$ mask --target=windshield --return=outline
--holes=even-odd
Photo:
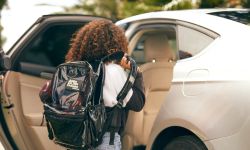
[[[232,20],[238,22],[245,24],[250,26],[250,10],[241,10],[237,11],[224,11],[209,13],[209,14],[221,17]]]

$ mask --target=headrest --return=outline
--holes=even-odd
[[[144,44],[145,57],[145,61],[148,62],[168,61],[173,61],[175,57],[173,52],[169,44],[169,42],[168,38],[166,34],[161,33],[155,34],[157,33],[153,34],[152,34],[147,37]]]

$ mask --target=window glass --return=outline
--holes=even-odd
[[[178,35],[179,45],[179,59],[182,59],[191,57],[197,54],[209,45],[214,39],[207,35],[203,33],[196,30],[181,26],[178,26],[178,31],[179,37]]]
[[[72,38],[72,34],[79,28],[83,25],[81,24],[63,24],[59,25],[54,25],[50,26],[33,39],[27,47],[26,47],[24,52],[21,57],[20,61],[23,62],[27,63],[34,64],[51,67],[55,67],[64,62],[65,55],[67,52],[69,48],[70,40]]]
[[[250,27],[250,10],[240,10],[236,11],[222,11],[210,13],[209,14],[224,18],[232,20],[238,22],[242,23],[246,25],[249,25]]]
[[[132,40],[137,40],[134,47],[132,48],[133,50],[131,56],[135,59],[138,64],[142,64],[148,62],[154,61],[158,61],[174,59],[176,58],[176,35],[175,28],[172,27],[170,28],[155,30],[144,30],[137,33]]]

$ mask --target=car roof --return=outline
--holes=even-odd
[[[233,11],[239,11],[248,10],[250,9],[240,8],[213,8],[211,9],[195,9],[181,10],[174,10],[177,11],[187,12],[202,13],[206,14],[211,13],[218,12]]]
[[[230,8],[228,9],[202,9],[186,10],[166,11],[151,12],[130,17],[117,22],[118,25],[130,22],[141,21],[139,20],[156,19],[162,19],[164,18],[174,20],[178,20],[191,23],[200,26],[204,27],[217,33],[221,35],[230,32],[234,31],[240,32],[239,29],[242,30],[250,30],[249,26],[245,25],[241,23],[220,17],[208,14],[210,13],[228,11],[240,11],[249,10],[247,9],[238,9]]]

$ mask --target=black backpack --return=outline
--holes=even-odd
[[[105,77],[105,72],[104,61],[108,60],[121,59],[124,53],[120,51],[105,57],[101,60],[96,73],[87,61],[79,61],[66,63],[59,65],[51,81],[51,99],[45,101],[43,95],[40,96],[44,104],[44,114],[47,124],[49,138],[55,142],[55,143],[71,149],[90,149],[97,146],[101,142],[104,132],[104,126],[107,116],[102,96],[102,90]],[[128,92],[132,88],[137,72],[137,67],[135,61],[129,57],[131,64],[131,69],[125,84],[117,97],[118,103],[115,107],[122,108],[123,99],[125,98]],[[102,83],[98,87],[97,83]]]

